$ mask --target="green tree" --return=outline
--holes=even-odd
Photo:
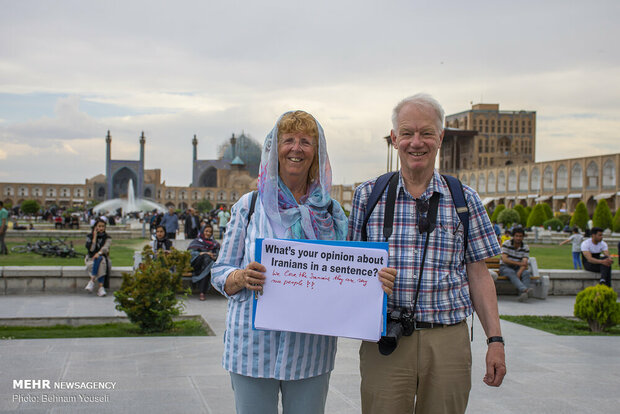
[[[515,223],[519,223],[520,219],[519,213],[513,209],[504,209],[498,216],[497,222],[503,224],[504,228],[509,228]]]
[[[527,227],[542,226],[547,219],[544,210],[543,204],[536,204],[532,212],[529,216],[527,222]]]
[[[605,199],[601,199],[598,203],[594,212],[593,219],[593,226],[598,227],[605,229],[611,229],[612,225],[612,217],[611,212]]]
[[[500,205],[496,206],[491,216],[491,221],[493,222],[497,222],[499,214],[506,208],[504,204],[498,204]]]
[[[201,213],[206,213],[212,210],[214,208],[209,200],[201,200],[197,205],[197,210]]]
[[[542,204],[543,206],[545,215],[547,220],[551,219],[554,217],[553,213],[549,204],[543,202]]]
[[[20,208],[23,213],[29,215],[33,215],[39,212],[40,208],[40,207],[39,203],[35,200],[26,200],[21,203],[21,204]]]
[[[585,231],[587,227],[587,223],[589,219],[589,217],[585,203],[580,201],[577,205],[573,214],[570,221],[570,227],[577,227],[581,229],[581,231]]]
[[[525,208],[525,207],[520,204],[517,204],[514,208],[515,212],[516,210],[520,217],[519,223],[523,226],[527,226],[527,220],[528,214]]]
[[[614,217],[613,220],[612,228],[613,232],[620,233],[620,208],[618,208]]]

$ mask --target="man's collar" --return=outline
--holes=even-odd
[[[429,184],[426,189],[419,198],[426,200],[430,199],[434,192],[438,192],[443,196],[449,195],[449,189],[442,179],[438,171],[435,168]],[[397,192],[399,192],[401,187],[406,194],[415,199],[407,190],[404,184],[404,180],[401,169],[399,172],[399,180],[397,188]]]

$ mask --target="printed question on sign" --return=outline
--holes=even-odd
[[[301,241],[265,239],[257,241],[257,256],[266,268],[266,283],[256,305],[255,328],[311,333],[367,339],[380,337],[384,302],[384,297],[377,271],[387,266],[387,244],[381,243]]]

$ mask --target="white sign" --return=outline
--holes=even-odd
[[[380,339],[384,323],[385,297],[378,275],[380,268],[387,267],[388,255],[388,243],[342,242],[299,240],[256,239],[256,257],[266,268],[266,281],[261,295],[255,301],[254,328],[262,329],[297,332],[354,338],[375,341]]]

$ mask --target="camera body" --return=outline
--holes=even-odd
[[[382,336],[378,344],[381,354],[385,355],[389,355],[396,349],[399,340],[403,335],[410,336],[414,330],[414,316],[410,310],[403,308],[397,308],[392,310],[388,316],[386,331],[386,335]]]

